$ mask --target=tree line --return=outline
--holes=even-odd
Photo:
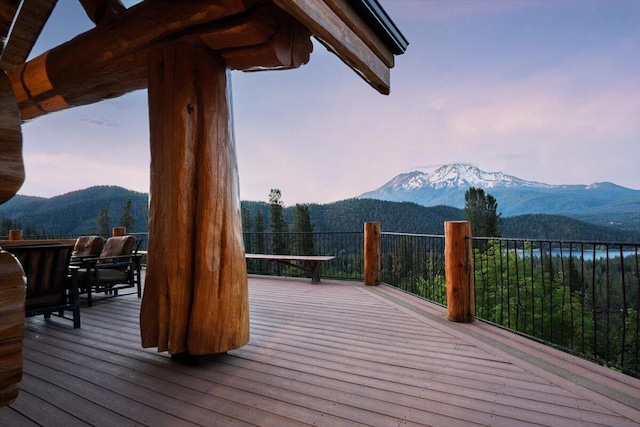
[[[22,229],[27,236],[81,235],[118,225],[122,210],[128,198],[132,200],[131,211],[134,218],[133,226],[126,227],[131,232],[148,232],[148,195],[116,187],[99,186],[48,199],[19,196],[0,206],[0,220],[12,221],[11,227]],[[394,202],[371,199],[350,199],[326,204],[307,204],[314,232],[345,232],[362,231],[364,221],[379,221],[383,231],[391,232],[442,235],[445,221],[455,221],[467,219],[464,210],[447,206],[427,207],[408,202]],[[511,238],[640,242],[640,232],[598,225],[556,215],[535,214],[504,218],[497,213],[500,235]],[[244,231],[253,232],[260,228],[264,232],[270,230],[270,202],[242,200]],[[283,207],[282,212],[284,220],[293,226],[295,206]],[[6,236],[9,227],[5,226],[2,234]],[[474,230],[475,237],[483,234]],[[100,215],[101,225],[95,223]],[[106,207],[106,211],[101,212],[102,207]],[[257,216],[259,211],[263,219]]]
[[[268,217],[269,229],[267,230],[265,217],[262,210],[256,210],[253,217],[248,208],[242,208],[242,220],[245,239],[245,252],[250,253],[266,253],[283,254],[314,255],[315,251],[313,238],[314,226],[311,220],[310,206],[306,204],[296,204],[293,208],[293,215],[291,227],[285,217],[284,212],[285,210],[281,190],[272,188],[269,195],[269,204]],[[267,232],[269,241],[267,242]]]

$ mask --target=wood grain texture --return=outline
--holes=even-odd
[[[310,30],[318,40],[324,44],[374,88],[383,94],[389,94],[390,88],[390,69],[367,45],[358,34],[351,29],[324,1],[312,0],[273,0],[275,4],[293,16]]]
[[[17,103],[14,97],[11,85],[5,73],[0,70],[0,203],[3,203],[13,197],[23,184],[25,177],[25,173],[22,152],[22,139],[20,114]]]
[[[447,318],[452,321],[465,323],[474,321],[475,316],[475,298],[473,270],[473,256],[471,242],[471,227],[469,221],[447,221],[445,225],[445,271],[447,295]]]
[[[177,43],[153,50],[150,59],[149,94],[151,141],[151,178],[148,269],[141,314],[142,343],[144,347],[154,347],[172,354],[186,352],[196,355],[220,353],[245,345],[249,338],[249,324],[246,265],[241,230],[239,191],[227,72],[224,62],[204,46]]]
[[[25,281],[23,269],[14,256],[7,252],[0,250],[0,406],[10,405],[19,394],[19,384],[22,378],[22,341],[24,328]]]
[[[638,426],[640,419],[640,381],[481,322],[463,324],[446,321],[446,309],[388,286],[367,287],[355,282],[325,281],[323,285],[310,286],[307,280],[250,277],[251,341],[240,349],[232,350],[201,366],[187,366],[176,362],[166,355],[140,348],[138,321],[140,301],[133,296],[113,299],[82,311],[83,328],[73,330],[66,319],[27,318],[24,343],[24,375],[19,396],[11,406],[0,408],[0,426],[47,425],[252,426],[470,426],[487,425],[508,427],[525,425],[588,426]],[[514,349],[545,361],[539,368],[509,352]]]
[[[158,0],[151,2],[142,2],[120,13],[115,17],[30,61],[15,68],[9,74],[20,108],[23,121],[44,114],[73,106],[89,104],[147,87],[147,63],[149,47],[172,37],[187,35],[190,29],[197,28],[246,11],[249,6],[254,4],[255,0],[220,0],[213,2],[206,0],[194,0],[187,2],[178,2],[167,0]]]
[[[291,17],[282,12],[279,17],[277,30],[266,42],[251,46],[220,50],[220,54],[230,68],[236,70],[249,71],[265,71],[295,69],[307,63],[313,50],[313,45],[310,39],[311,33],[307,28]]]
[[[360,37],[363,41],[376,55],[384,64],[390,68],[394,68],[394,55],[373,30],[364,21],[351,6],[348,0],[324,0],[327,5],[341,18],[343,22]]]
[[[17,16],[5,47],[0,58],[0,69],[7,71],[20,64],[25,62],[42,31],[52,12],[58,0],[24,0]]]
[[[88,16],[96,25],[105,20],[113,18],[126,9],[125,5],[119,0],[79,0]]]
[[[378,285],[382,282],[381,271],[381,261],[382,257],[381,252],[381,228],[379,222],[366,222],[364,225],[364,283],[368,286],[374,286]]]

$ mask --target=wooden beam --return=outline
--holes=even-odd
[[[249,339],[248,286],[241,225],[239,189],[227,70],[224,60],[203,45],[176,43],[152,49],[149,70],[149,91],[151,155],[151,182],[148,262],[140,318],[142,345],[175,354],[187,353],[191,355],[215,354],[243,346]]]
[[[220,50],[220,54],[232,70],[257,71],[287,69],[294,69],[308,63],[313,47],[308,29],[290,17],[284,17],[277,32],[266,42],[258,45],[241,48]]]
[[[2,48],[4,48],[9,32],[17,11],[21,0],[0,0],[0,38],[2,41]]]
[[[79,0],[88,16],[96,25],[105,20],[111,19],[127,9],[125,6],[120,0]]]
[[[53,10],[58,0],[24,0],[19,12],[5,48],[0,57],[0,69],[8,71],[14,67],[25,62],[42,30]]]
[[[221,54],[231,62],[234,69],[252,69],[293,68],[307,62],[312,48],[307,29],[297,24],[291,24],[291,17],[280,12],[274,13],[275,6],[247,8],[256,0],[220,0],[216,1],[194,0],[187,3],[167,0],[157,0],[139,4],[66,43],[12,70],[10,76],[23,120],[29,120],[44,114],[73,106],[89,104],[147,87],[147,59],[149,49],[158,44],[183,40],[206,44],[225,51]],[[248,47],[257,42],[255,51]]]
[[[17,103],[14,97],[10,82],[5,73],[0,70],[0,204],[12,198],[20,188],[25,179],[25,175],[22,154],[22,140],[20,115]]]
[[[389,94],[390,88],[390,69],[367,45],[323,0],[273,0],[275,4],[293,16],[310,30],[319,41],[332,51],[343,61],[354,70],[374,88],[383,94]]]
[[[347,0],[324,0],[327,4],[341,19],[344,22],[353,30],[376,55],[376,56],[382,60],[384,64],[390,68],[394,68],[394,56],[390,49],[386,46],[378,36],[367,24],[362,18],[350,5]]]

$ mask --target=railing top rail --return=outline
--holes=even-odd
[[[417,237],[439,238],[444,238],[444,235],[419,234],[413,233],[390,232],[381,232],[382,235],[400,236]]]
[[[363,231],[325,231],[303,232],[290,231],[284,232],[273,232],[269,231],[261,232],[251,231],[247,231],[242,234],[258,234],[269,235],[274,234],[293,235],[304,234],[329,235],[352,234],[363,234]]]

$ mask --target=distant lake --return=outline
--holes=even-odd
[[[590,250],[586,250],[582,253],[573,249],[571,256],[576,257],[582,257],[586,260],[593,260],[595,255],[595,259],[603,259],[607,258],[607,256],[611,259],[616,257],[620,257],[620,249],[607,251],[605,250],[596,250],[595,253],[592,249]],[[555,249],[550,252],[554,256],[558,256],[569,257],[569,250],[555,250]],[[623,250],[622,253],[623,257],[631,256],[636,254],[636,251],[632,250]],[[637,253],[640,255],[640,252]]]
[[[610,260],[617,257],[620,257],[620,249],[612,249],[607,252],[606,250],[596,250],[594,254],[593,249],[585,249],[583,253],[574,248],[570,254],[569,248],[563,249],[542,250],[546,254],[551,254],[553,257],[560,256],[568,258],[570,256],[578,258],[582,257],[586,261],[593,260],[595,254],[595,259],[606,259],[608,255]],[[632,250],[623,250],[622,253],[623,257],[633,256],[638,255],[640,258],[640,247],[638,251]],[[534,256],[540,256],[540,249],[536,248],[531,252],[529,249],[524,252],[525,255],[531,255],[532,252]],[[517,249],[518,254],[522,256],[523,252],[520,248],[518,251]]]

